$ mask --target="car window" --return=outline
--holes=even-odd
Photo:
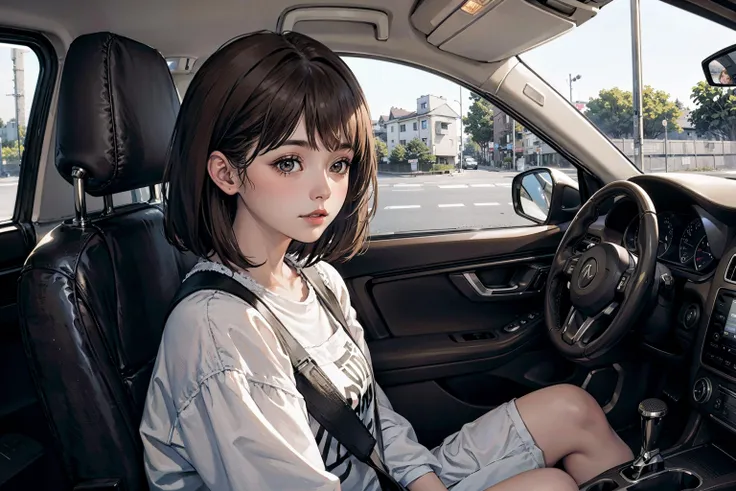
[[[2,157],[0,161],[0,222],[12,219],[15,206],[21,162],[24,150],[25,135],[39,73],[39,60],[35,53],[27,46],[0,43],[0,139],[2,151]]]
[[[556,167],[576,178],[576,169],[565,159],[540,138],[486,100],[453,82],[422,70],[387,61],[364,58],[343,57],[356,75],[366,95],[372,116],[379,167],[376,214],[370,225],[371,235],[440,232],[450,230],[481,229],[527,226],[534,223],[515,214],[511,200],[512,177],[525,168],[540,166]]]
[[[679,171],[716,173],[725,176],[736,174],[736,120],[731,116],[736,110],[736,97],[730,96],[729,89],[708,87],[700,64],[706,57],[736,42],[736,31],[660,1],[641,2],[640,12],[643,86],[642,91],[644,140],[642,144],[642,170],[647,173]],[[521,55],[521,59],[579,109],[634,163],[634,156],[632,95],[633,83],[630,18],[630,2],[611,2],[601,9],[596,17],[562,36]]]

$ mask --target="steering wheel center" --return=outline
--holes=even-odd
[[[580,257],[571,277],[570,282],[570,300],[577,310],[586,315],[593,316],[601,311],[614,301],[616,291],[625,273],[630,267],[630,255],[625,248],[609,242],[604,242],[589,249]]]

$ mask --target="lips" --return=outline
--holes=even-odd
[[[312,212],[308,214],[304,215],[300,215],[300,217],[305,218],[323,218],[329,215],[327,211],[323,209],[319,209],[321,210],[315,210]]]

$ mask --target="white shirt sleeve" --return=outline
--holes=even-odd
[[[202,292],[181,303],[169,319],[146,402],[141,429],[145,453],[145,466],[152,490],[191,491],[202,489],[202,485],[211,490],[258,490],[341,491],[338,477],[326,470],[309,423],[305,402],[294,385],[291,365],[273,333],[258,312],[227,295]],[[214,349],[229,344],[237,346],[237,350]]]
[[[432,452],[418,442],[414,429],[408,420],[394,411],[389,400],[381,388],[376,383],[378,408],[383,440],[384,460],[392,475],[401,485],[406,486],[426,473],[433,472],[439,475],[442,466]],[[330,264],[322,262],[319,266],[324,274],[323,278],[335,294],[342,308],[352,335],[370,363],[372,363],[367,345],[365,341],[363,328],[358,321],[356,312],[351,304],[348,290],[343,280],[337,271]]]
[[[215,490],[243,490],[260,489],[340,491],[339,479],[325,470],[303,409],[303,401],[279,389],[266,386],[258,387],[248,383],[242,372],[229,370],[216,374],[202,383],[200,392],[180,415],[177,427],[189,458],[208,488]]]

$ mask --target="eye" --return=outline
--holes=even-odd
[[[330,167],[330,171],[339,174],[346,174],[351,164],[347,159],[343,159],[334,163]]]
[[[291,174],[302,170],[302,165],[297,157],[287,157],[276,161],[272,165],[276,170],[282,174]]]

